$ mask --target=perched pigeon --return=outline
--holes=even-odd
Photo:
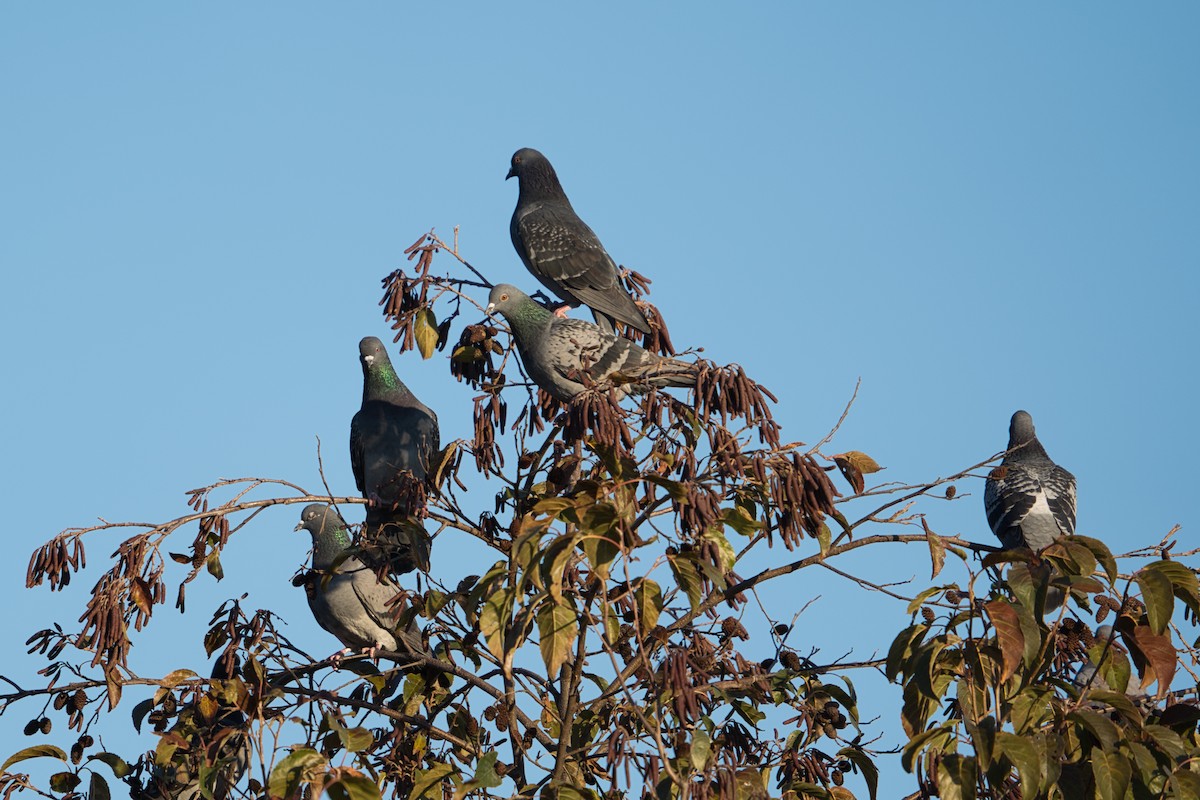
[[[419,496],[431,459],[441,446],[436,415],[418,400],[398,377],[379,338],[367,337],[361,340],[359,348],[364,380],[362,405],[351,421],[350,444],[351,464],[359,491],[372,502],[367,509],[366,526],[371,540],[387,542],[389,568],[398,575],[419,567],[428,570],[429,537],[414,515],[419,509],[413,495]]]
[[[998,468],[993,471],[986,482],[984,500],[989,525],[1006,549],[1025,546],[1038,551],[1050,545],[1058,536],[1074,534],[1076,518],[1076,482],[1074,476],[1051,460],[1036,435],[1031,415],[1021,409],[1013,415],[1010,425],[1009,451]]]
[[[537,385],[559,400],[568,401],[585,390],[590,383],[611,382],[623,393],[642,393],[653,387],[686,387],[695,385],[697,364],[662,357],[647,351],[629,341],[586,321],[558,317],[513,286],[501,283],[490,291],[487,313],[500,312],[509,323],[526,372]]]
[[[140,792],[131,791],[131,795],[139,800],[202,800],[206,788],[215,800],[225,800],[248,770],[251,756],[252,738],[246,733],[247,717],[238,708],[223,705],[219,691],[203,695],[215,704],[215,711],[201,712],[194,702],[180,708],[177,720],[170,730],[170,734],[188,742],[188,747],[176,749],[167,765],[155,765],[145,786]],[[237,661],[220,658],[214,666],[212,678],[226,681],[233,676],[229,666],[237,667]]]
[[[378,575],[353,555],[341,557],[352,544],[346,526],[333,508],[323,504],[310,504],[303,509],[301,519],[295,530],[305,529],[311,534],[313,545],[313,568],[318,574],[306,588],[310,607],[318,623],[341,641],[346,648],[343,653],[355,650],[375,656],[377,649],[420,655],[432,655],[413,623],[403,629],[398,627],[400,609],[391,603],[402,590],[390,580],[379,581]]]
[[[612,333],[614,319],[645,333],[651,332],[645,316],[619,284],[617,267],[595,234],[575,213],[549,161],[538,151],[525,147],[513,155],[507,178],[519,177],[519,196],[510,224],[510,233],[513,244],[526,268],[548,289],[573,307],[584,304],[591,308],[597,324]]]

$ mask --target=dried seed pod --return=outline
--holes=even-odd
[[[49,734],[52,729],[52,721],[47,717],[42,717],[39,724],[39,729],[42,734]]]
[[[924,606],[921,610],[921,615],[926,624],[932,624],[935,620],[935,613],[930,607]]]

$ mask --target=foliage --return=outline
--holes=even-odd
[[[134,676],[127,667],[132,639],[151,636],[172,584],[182,613],[189,582],[223,576],[221,561],[241,533],[268,507],[322,501],[347,506],[366,502],[267,479],[224,480],[188,493],[190,512],[157,526],[116,523],[63,531],[33,553],[27,584],[62,589],[85,567],[85,541],[95,531],[124,526],[140,528],[121,544],[91,592],[77,630],[54,625],[30,637],[30,652],[45,655],[47,685],[0,694],[0,713],[43,702],[26,733],[50,734],[50,713],[64,717],[74,745],[37,744],[8,757],[1,785],[53,797],[110,795],[112,779],[126,782],[134,798],[257,796],[287,798],[325,792],[337,800],[485,796],[720,798],[845,798],[878,795],[877,760],[850,675],[873,665],[903,684],[904,767],[916,775],[919,797],[1200,797],[1200,779],[1189,767],[1197,751],[1195,689],[1172,693],[1177,672],[1192,660],[1174,613],[1194,623],[1200,599],[1195,574],[1165,540],[1133,578],[1120,576],[1113,556],[1100,541],[1072,536],[1042,553],[993,553],[976,570],[967,554],[997,549],[934,533],[915,501],[954,498],[954,484],[994,459],[923,485],[867,488],[866,477],[881,469],[865,452],[823,453],[837,429],[813,446],[781,441],[769,407],[774,398],[737,368],[705,364],[687,403],[662,391],[624,402],[600,386],[563,405],[525,381],[502,326],[485,320],[452,332],[462,314],[482,309],[466,293],[488,283],[450,247],[430,233],[406,251],[415,268],[387,276],[381,303],[403,351],[429,358],[450,345],[450,373],[475,389],[473,438],[448,445],[430,470],[423,524],[475,538],[496,555],[485,574],[404,594],[436,657],[384,653],[381,660],[314,661],[288,640],[273,612],[228,601],[214,611],[203,644],[219,665],[209,679],[183,668],[157,679]],[[959,557],[966,581],[933,587],[910,600],[914,622],[896,637],[885,662],[820,664],[788,643],[796,628],[795,609],[767,609],[755,590],[802,570],[833,565],[853,551],[898,545],[928,546],[936,579],[949,553]],[[98,749],[88,729],[118,707],[129,686],[153,686],[153,696],[131,709],[135,728],[148,724],[158,738],[151,753],[120,755]],[[748,554],[779,544],[791,554],[751,576],[736,571]],[[32,758],[63,762],[45,785],[10,769]],[[467,484],[493,486],[495,505],[481,514],[465,510]],[[646,304],[655,329],[642,345],[665,354],[675,351],[660,314]],[[443,250],[480,280],[433,274],[434,256]],[[1043,620],[1048,586],[1070,592],[1072,604]],[[626,286],[640,299],[648,285],[636,273],[625,273]],[[852,523],[843,512],[852,502],[871,509]],[[850,487],[841,497],[828,476],[836,468]],[[1078,612],[1113,622],[1096,633]],[[884,590],[860,579],[861,591]]]

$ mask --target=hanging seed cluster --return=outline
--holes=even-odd
[[[493,355],[503,355],[504,349],[494,338],[500,333],[497,328],[488,325],[474,324],[465,327],[451,355],[450,366],[451,373],[458,381],[464,381],[477,390],[486,382],[498,380]]]
[[[51,591],[62,589],[69,585],[72,573],[86,567],[85,548],[79,532],[67,531],[55,537],[37,549],[32,556],[26,574],[26,588],[33,588],[48,579]]]
[[[380,302],[384,315],[390,322],[395,335],[393,341],[400,343],[400,351],[405,352],[416,348],[415,323],[419,311],[431,308],[429,294],[432,283],[429,275],[434,255],[440,250],[432,234],[424,234],[404,251],[408,261],[414,262],[415,275],[411,278],[402,270],[395,270],[381,281],[384,293]],[[439,328],[439,342],[444,342],[449,329],[450,319],[446,319]]]

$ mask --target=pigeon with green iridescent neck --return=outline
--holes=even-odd
[[[620,394],[638,394],[654,388],[694,386],[698,369],[696,364],[657,355],[583,320],[558,317],[517,288],[507,284],[499,284],[490,291],[487,313],[501,313],[509,324],[526,373],[538,386],[557,399],[567,402],[593,385],[603,388],[615,387]]]
[[[365,337],[359,344],[360,361],[364,377],[362,405],[351,421],[350,444],[351,463],[358,489],[369,502],[366,520],[366,539],[383,548],[390,570],[398,575],[417,569],[428,570],[430,540],[420,521],[427,471],[441,444],[436,414],[416,398],[399,378],[381,341],[375,337]]]
[[[355,651],[369,653],[373,659],[378,649],[427,656],[432,655],[412,621],[405,627],[400,626],[401,605],[393,603],[402,589],[389,579],[380,577],[356,556],[346,554],[352,544],[346,525],[333,507],[319,503],[305,506],[296,530],[307,530],[312,538],[314,576],[306,586],[309,605],[318,624],[337,638],[345,647],[341,654]]]
[[[572,307],[584,304],[590,308],[598,326],[612,333],[614,319],[648,334],[651,330],[645,316],[619,283],[617,266],[590,227],[577,215],[568,199],[550,162],[537,150],[525,147],[513,154],[507,178],[518,177],[519,196],[510,224],[510,237],[524,265],[542,284]]]

